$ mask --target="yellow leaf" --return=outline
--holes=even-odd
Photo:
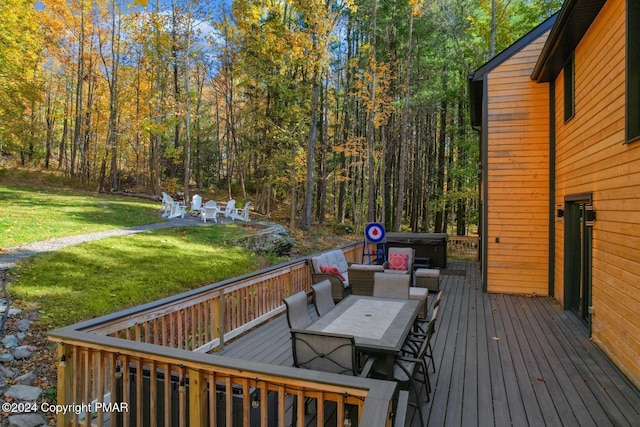
[[[147,1],[149,0],[134,0],[134,5],[140,5],[138,6],[146,7],[147,5]]]

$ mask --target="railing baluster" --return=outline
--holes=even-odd
[[[209,399],[208,398],[209,416],[209,426],[217,425],[217,417],[218,415],[217,410],[216,381],[216,377],[215,373],[210,372],[208,375]]]
[[[137,358],[127,363],[128,369],[131,369],[132,364],[135,370],[136,384],[135,383],[136,391],[136,421],[135,419],[136,426],[141,427],[144,425],[143,417],[144,413],[144,401],[143,399],[145,395],[144,390],[144,375],[143,364],[140,359]]]
[[[226,425],[228,427],[233,427],[232,423],[233,417],[233,393],[232,380],[229,375],[225,380],[225,409],[226,415],[225,413]]]
[[[158,396],[157,380],[158,382],[157,371],[157,366],[156,362],[152,360],[149,365],[150,373],[150,379],[149,396]],[[156,399],[150,397],[150,425],[154,426],[158,426],[157,413],[158,409]]]
[[[172,409],[171,402],[171,385],[172,379],[171,374],[171,368],[169,364],[162,364],[163,371],[164,385],[164,421],[165,427],[171,427],[172,416],[175,417],[179,414],[172,414],[171,409]]]
[[[179,427],[186,427],[186,421],[188,410],[186,406],[186,385],[185,368],[180,366],[179,373],[179,385],[178,389],[179,401]]]

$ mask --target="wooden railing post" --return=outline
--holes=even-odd
[[[225,309],[224,292],[222,288],[217,292],[217,296],[213,302],[214,306],[214,317],[213,322],[214,332],[214,339],[217,338],[219,339],[219,347],[220,349],[224,348],[224,342],[225,328],[226,328],[224,320],[225,316]]]
[[[189,426],[205,427],[208,426],[207,414],[206,411],[208,403],[206,397],[206,377],[199,370],[193,369],[189,369]],[[213,390],[215,390],[215,385],[213,385]]]
[[[60,342],[57,346],[57,358],[58,362],[57,377],[57,405],[67,405],[74,404],[73,388],[74,376],[74,362],[72,348]],[[69,411],[63,414],[64,410],[57,413],[56,424],[59,427],[64,427],[69,426],[72,421],[72,416],[73,412]]]
[[[293,285],[292,282],[291,272],[288,273],[290,274],[285,275],[285,279],[284,277],[285,283],[284,290],[285,292],[285,296],[288,296],[292,294],[293,293],[292,290]]]

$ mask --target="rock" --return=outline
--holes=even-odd
[[[47,426],[46,422],[42,416],[38,414],[32,413],[25,414],[13,415],[9,416],[9,427],[32,427]]]
[[[8,385],[6,377],[2,374],[0,372],[0,390],[4,390],[7,386]]]
[[[35,349],[34,347],[30,346],[23,345],[23,346],[16,347],[13,351],[13,355],[17,360],[26,359],[30,357],[32,353]]]
[[[37,378],[35,374],[33,372],[29,372],[25,374],[15,378],[14,383],[16,384],[27,385],[31,386]]]
[[[15,371],[2,365],[0,365],[0,374],[1,374],[8,378],[13,378],[15,375]],[[12,359],[13,361],[13,357],[11,354]]]
[[[235,243],[253,252],[264,254],[273,253],[279,256],[289,255],[294,244],[295,240],[290,236],[289,232],[285,227],[274,224],[260,232],[240,239]]]
[[[37,400],[42,392],[42,388],[27,385],[15,384],[10,387],[6,392],[5,390],[4,396],[11,397],[16,400],[20,401],[29,402],[33,402]]]
[[[25,332],[30,328],[31,324],[30,320],[23,318],[16,322],[16,324],[15,324],[19,331],[24,332]]]
[[[7,363],[12,362],[16,359],[15,358],[12,353],[1,353],[0,356],[0,363]]]
[[[2,339],[2,342],[3,346],[7,349],[12,349],[18,346],[18,339],[15,335],[11,334],[6,336]]]
[[[16,335],[19,341],[25,340],[24,339],[26,336],[27,335],[23,332],[20,332],[16,333]]]

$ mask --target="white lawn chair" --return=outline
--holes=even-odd
[[[191,209],[190,212],[191,214],[198,213],[202,211],[202,197],[197,194],[192,197]]]
[[[236,201],[233,199],[231,199],[227,204],[223,213],[226,218],[231,218],[231,216],[233,212],[235,209],[235,205]]]
[[[165,217],[169,216],[171,210],[171,206],[173,203],[173,199],[166,192],[162,192],[162,199],[161,210],[165,210],[162,216]]]
[[[238,220],[248,222],[250,221],[249,216],[249,206],[251,202],[250,201],[245,204],[244,208],[234,208],[229,217],[233,220]]]
[[[175,201],[173,201],[171,205],[171,209],[169,215],[166,217],[169,219],[180,217],[183,218],[186,214],[186,206],[179,202]]]
[[[207,201],[202,207],[200,216],[205,224],[208,219],[213,219],[213,221],[217,223],[217,215],[222,212],[218,207],[216,201]]]

